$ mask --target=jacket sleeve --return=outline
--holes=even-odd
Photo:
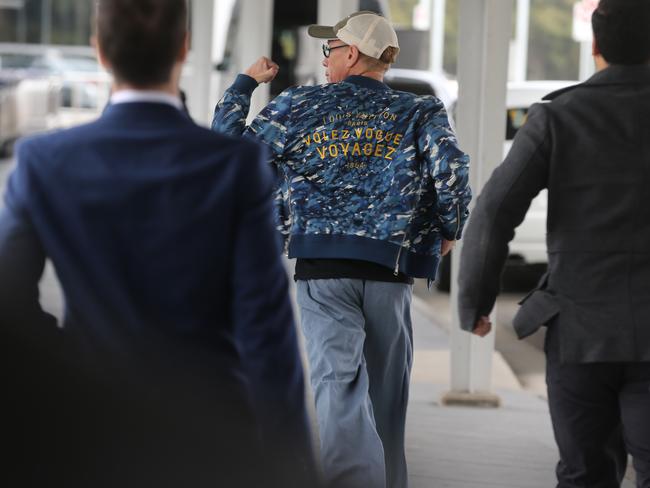
[[[417,129],[416,138],[418,151],[425,161],[429,172],[434,182],[437,199],[437,217],[440,223],[441,233],[446,240],[457,240],[461,238],[464,225],[468,216],[468,206],[471,199],[471,190],[469,186],[469,157],[459,149],[455,134],[450,126],[445,108],[441,102],[437,100],[435,106],[424,112]]]
[[[251,136],[266,144],[270,151],[272,160],[275,160],[282,157],[288,137],[287,137],[290,126],[292,90],[286,90],[268,104],[252,122],[250,126],[246,126],[246,120],[249,114],[252,94],[254,90],[258,85],[254,79],[246,75],[240,74],[234,83],[225,93],[223,97],[216,106],[212,124],[212,130],[232,136]]]
[[[287,274],[282,262],[278,244],[275,239],[272,212],[273,179],[271,170],[266,163],[266,152],[256,145],[246,143],[241,154],[237,193],[238,214],[234,231],[232,282],[233,304],[232,315],[235,326],[235,336],[249,382],[254,408],[260,421],[263,439],[270,453],[278,454],[278,471],[289,473],[294,480],[302,480],[305,484],[295,486],[310,486],[315,471],[312,454],[310,429],[306,409],[304,376],[288,289]]]
[[[531,202],[540,191],[547,186],[551,145],[547,109],[544,105],[536,104],[531,107],[527,121],[516,135],[509,153],[505,160],[493,173],[479,195],[467,228],[463,245],[459,275],[459,313],[461,328],[472,332],[478,318],[491,312],[499,291],[501,273],[508,255],[508,244],[514,236],[515,228],[523,221]]]
[[[5,205],[0,214],[0,322],[3,323],[56,326],[56,319],[43,311],[40,304],[38,285],[44,270],[45,260],[45,253],[30,220],[27,204],[27,199],[30,192],[30,180],[27,160],[28,150],[26,144],[19,144],[17,152],[17,166],[9,178],[4,198]]]

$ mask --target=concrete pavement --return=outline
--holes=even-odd
[[[415,296],[412,312],[415,350],[409,410],[407,421],[407,460],[409,464],[410,488],[550,488],[556,486],[555,471],[558,455],[553,436],[547,402],[539,396],[522,388],[521,384],[500,353],[495,351],[493,374],[494,392],[500,396],[503,405],[498,409],[442,406],[440,399],[449,387],[449,348],[448,325],[443,324],[430,304]],[[633,488],[634,484],[626,479],[622,488]],[[444,303],[440,299],[439,310]]]
[[[525,391],[499,352],[494,353],[493,383],[495,392],[502,398],[502,408],[494,409],[442,406],[440,399],[449,387],[449,339],[447,331],[427,304],[415,296],[413,312],[415,355],[407,429],[407,455],[410,471],[411,488],[447,487],[452,488],[489,487],[538,488],[554,486],[554,467],[557,460],[557,453],[553,439],[546,403],[541,399]]]

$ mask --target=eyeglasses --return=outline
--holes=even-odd
[[[331,48],[329,44],[326,43],[322,45],[322,48],[323,54],[325,58],[329,58],[332,50],[339,49],[337,48],[349,47],[347,46],[349,45],[345,44],[338,46],[332,47]]]

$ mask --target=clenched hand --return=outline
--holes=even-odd
[[[442,240],[441,255],[445,256],[451,252],[456,243],[456,241],[451,241],[444,239]]]
[[[246,70],[245,74],[255,79],[258,84],[271,82],[277,75],[279,71],[279,65],[274,62],[270,59],[266,57],[261,57],[252,65]]]
[[[476,323],[472,333],[478,336],[483,337],[487,336],[490,332],[492,328],[492,325],[488,316],[481,316]]]

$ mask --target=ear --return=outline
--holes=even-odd
[[[112,67],[110,63],[106,58],[103,52],[102,48],[96,35],[93,35],[90,40],[91,46],[94,48],[98,62],[107,72],[112,72]]]
[[[346,60],[346,67],[350,68],[351,67],[355,65],[359,60],[360,56],[360,52],[357,46],[353,45],[352,44],[348,50],[348,52]]]
[[[599,49],[595,37],[592,42],[592,54],[594,57],[602,55]]]
[[[187,60],[188,54],[190,50],[190,43],[191,45],[190,34],[188,30],[185,34],[182,46],[179,52],[177,59],[178,62],[183,63]]]

